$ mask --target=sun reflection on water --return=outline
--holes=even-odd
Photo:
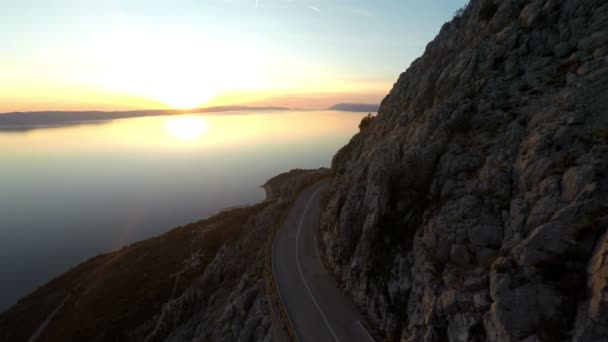
[[[190,141],[198,139],[207,133],[209,129],[209,123],[206,118],[198,116],[179,116],[168,120],[165,125],[168,132],[175,137],[182,140]]]

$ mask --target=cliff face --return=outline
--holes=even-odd
[[[334,158],[332,168],[335,174],[322,218],[320,242],[325,262],[349,295],[380,331],[392,340],[419,341],[555,341],[559,340],[596,341],[608,339],[608,177],[608,2],[601,0],[512,0],[498,1],[474,0],[443,28],[421,57],[401,75],[374,118],[363,119],[360,132]]]

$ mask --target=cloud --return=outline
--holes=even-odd
[[[308,8],[316,12],[320,12],[320,9],[318,7],[312,6],[308,6]]]

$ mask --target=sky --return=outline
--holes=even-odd
[[[185,108],[219,105],[271,105],[302,108],[326,108],[338,102],[380,103],[398,77],[414,59],[422,54],[426,45],[437,33],[444,22],[451,19],[455,11],[465,4],[465,0],[186,0],[22,0],[0,0],[0,112],[47,110],[111,110]]]

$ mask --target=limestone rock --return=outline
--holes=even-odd
[[[608,295],[604,265],[605,249],[596,242],[605,233],[608,197],[608,115],[608,73],[606,68],[608,51],[608,4],[601,0],[516,0],[496,1],[496,14],[485,23],[477,17],[486,0],[472,0],[460,16],[444,26],[420,57],[401,75],[379,109],[372,128],[358,134],[332,160],[334,174],[321,227],[321,248],[324,261],[356,305],[369,314],[370,320],[389,340],[420,341],[560,341],[564,340],[591,341],[608,340],[605,299]],[[366,309],[379,301],[390,303],[385,313]]]

